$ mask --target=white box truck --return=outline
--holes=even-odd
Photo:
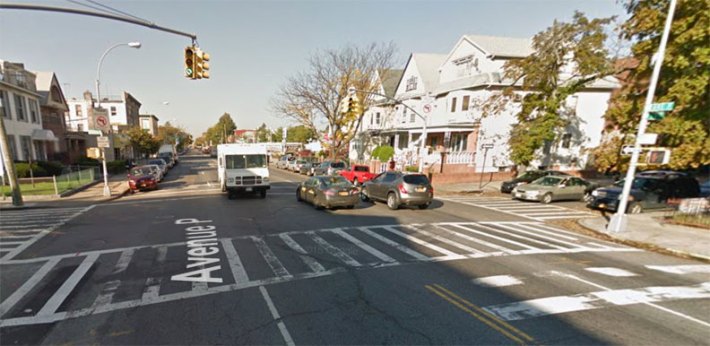
[[[159,148],[157,157],[165,160],[167,164],[171,167],[177,164],[179,160],[175,146],[176,145],[170,144],[163,144]]]
[[[260,145],[250,144],[221,144],[217,146],[218,166],[218,175],[221,188],[223,192],[227,192],[228,198],[232,199],[237,193],[247,192],[250,193],[259,193],[261,198],[265,198],[267,190],[270,189],[269,171],[267,161],[267,153],[266,148]]]

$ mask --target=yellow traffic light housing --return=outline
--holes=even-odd
[[[195,79],[195,63],[196,51],[195,53],[196,48],[193,46],[187,46],[184,51],[184,59],[185,77],[191,79]]]
[[[202,71],[202,78],[204,78],[209,79],[210,77],[209,73],[210,65],[209,67],[210,56],[209,54],[204,52],[200,51],[202,54],[202,67],[201,65]]]
[[[209,79],[209,63],[210,57],[208,53],[205,53],[198,48],[197,47],[195,57],[195,79],[202,79],[204,78]]]

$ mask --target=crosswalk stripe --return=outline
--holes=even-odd
[[[0,241],[0,246],[9,245],[19,245],[24,243],[24,241]],[[2,240],[1,238],[0,240]]]
[[[500,237],[490,234],[479,231],[472,228],[466,227],[465,226],[461,229],[487,237],[499,240],[504,242],[522,247],[531,250],[538,250],[540,249],[512,240]],[[483,228],[497,232],[495,228],[479,224],[478,226]]]
[[[534,242],[547,245],[555,248],[562,249],[566,249],[565,247],[559,246],[555,244],[549,242],[554,242],[567,245],[573,248],[579,248],[579,244],[572,243],[547,236],[545,236],[528,231],[513,227],[509,225],[497,225],[500,227],[508,229],[515,232],[526,234],[532,237],[535,237],[548,240],[547,242],[541,241],[536,240],[532,238],[526,238]]]
[[[649,269],[675,274],[680,274],[703,273],[710,273],[710,265],[646,265],[645,267]]]
[[[141,300],[148,300],[155,299],[159,297],[159,292],[162,279],[161,277],[150,277],[146,279],[145,288]]]
[[[61,225],[64,223],[52,223],[50,224],[31,224],[9,225],[2,225],[2,230],[6,231],[19,230],[34,229],[38,227],[49,227],[49,228]]]
[[[56,311],[87,272],[91,268],[98,258],[99,255],[94,253],[87,256],[77,268],[54,294],[44,305],[37,314],[38,316],[54,314]]]
[[[522,223],[521,223],[517,225],[519,226],[536,232],[547,234],[555,237],[564,239],[572,241],[578,241],[579,239],[575,237],[568,236],[564,234],[559,234],[562,232],[552,232],[548,230],[543,229],[543,227],[539,227],[539,225],[534,225],[538,227],[534,227],[532,224]]]
[[[236,251],[231,239],[221,239],[222,246],[224,251],[232,273],[235,280],[235,283],[240,284],[244,283],[249,282],[249,279],[242,262]]]
[[[114,268],[112,275],[115,275],[124,272],[127,268],[130,262],[135,251],[134,249],[127,249],[122,252]]]
[[[314,232],[307,232],[308,236],[316,243],[323,248],[326,252],[342,261],[350,266],[357,267],[361,266],[361,264],[350,256],[338,248],[332,245],[325,240]]]
[[[0,317],[10,310],[14,305],[35,287],[60,260],[61,259],[55,258],[49,260],[41,267],[23,284],[0,304]]]
[[[565,210],[567,211],[555,211],[535,212],[531,212],[533,213],[528,212],[524,213],[527,215],[532,216],[538,217],[537,216],[558,215],[563,214],[571,216],[572,215],[587,215],[590,213],[587,213],[579,211]]]
[[[92,305],[93,308],[104,306],[109,304],[112,302],[115,292],[120,285],[122,280],[112,280],[105,283],[100,291],[99,295],[96,298]]]
[[[370,254],[385,262],[393,264],[397,264],[400,263],[393,258],[385,254],[365,243],[347,233],[341,229],[336,229],[331,231],[332,232],[344,238]]]
[[[325,268],[321,264],[311,257],[308,254],[294,239],[287,234],[280,234],[279,236],[284,242],[288,246],[293,250],[297,252],[304,263],[309,267],[311,271],[317,273],[324,272]]]
[[[619,268],[609,267],[591,267],[589,268],[585,268],[586,271],[588,271],[605,275],[615,277],[629,277],[638,276],[638,274]]]
[[[391,226],[382,227],[387,231],[403,238],[414,243],[418,244],[450,257],[459,257],[463,258],[463,256],[457,254],[449,250],[445,249],[433,244],[429,243],[418,238],[402,232],[398,230]]]
[[[358,230],[366,234],[371,237],[376,239],[388,245],[393,247],[398,250],[405,253],[410,256],[418,260],[423,261],[430,261],[431,258],[399,243],[382,236],[371,230],[365,227],[358,227]]]
[[[26,238],[30,238],[34,235],[0,235],[0,242],[5,239],[19,239]]]
[[[470,254],[474,254],[481,255],[485,253],[479,250],[451,240],[446,238],[421,229],[414,225],[407,225],[403,227],[405,227],[413,230],[423,235],[458,248],[468,252]]]
[[[286,278],[292,277],[292,276],[278,259],[266,243],[263,238],[255,236],[251,236],[251,238],[260,253],[265,260],[276,276]]]
[[[454,224],[435,224],[435,226],[458,237],[477,243],[481,244],[488,247],[501,251],[508,254],[519,254],[519,251],[514,250],[497,245],[484,240],[469,236],[470,235],[463,234],[459,232],[455,232],[444,227],[446,225],[447,225],[461,229],[465,229],[462,226]]]
[[[544,220],[553,219],[575,218],[582,217],[592,217],[595,215],[591,214],[585,214],[583,215],[573,215],[557,216],[553,215],[549,216],[539,216],[533,218]]]

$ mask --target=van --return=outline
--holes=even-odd
[[[221,144],[217,146],[218,166],[218,175],[221,188],[223,192],[227,192],[228,199],[232,199],[237,193],[258,193],[261,198],[265,198],[267,192],[270,188],[269,172],[267,158],[267,152],[265,147],[259,145],[249,144]]]

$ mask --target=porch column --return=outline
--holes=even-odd
[[[395,142],[394,148],[397,149],[401,149],[399,143],[400,136],[399,133],[395,133],[394,138],[394,144]]]

